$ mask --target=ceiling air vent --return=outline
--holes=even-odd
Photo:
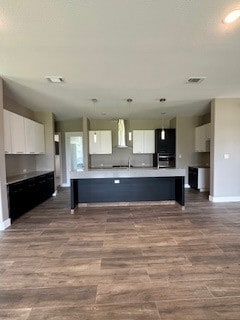
[[[187,81],[188,84],[198,84],[202,82],[206,77],[190,77]]]
[[[59,83],[64,82],[63,77],[59,76],[49,76],[45,77],[49,82],[54,83]]]

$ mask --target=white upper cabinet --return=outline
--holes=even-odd
[[[198,152],[209,152],[210,150],[210,140],[211,128],[211,124],[209,123],[195,128],[195,151]]]
[[[45,138],[44,125],[39,123],[35,122],[35,137],[36,153],[40,154],[44,154],[45,152]]]
[[[11,132],[11,112],[7,111],[9,110],[4,110],[4,143],[5,153],[8,154],[12,152]]]
[[[153,130],[133,130],[133,153],[136,154],[151,154],[155,153],[155,131]]]
[[[12,153],[15,154],[24,154],[26,153],[25,146],[25,134],[24,121],[24,117],[18,115],[14,113],[11,113],[10,121],[11,125],[11,133],[12,149]]]
[[[26,153],[27,154],[41,154],[45,153],[45,149],[44,130],[44,126],[41,124],[26,118],[24,118],[25,131]]]
[[[206,140],[210,140],[211,138],[211,123],[209,123],[205,125]]]
[[[44,125],[21,116],[11,112],[4,110],[4,145],[6,154],[40,154],[45,153]]]
[[[111,130],[99,130],[95,131],[89,131],[89,154],[112,154],[112,135]]]
[[[36,137],[35,126],[35,122],[29,119],[25,118],[24,117],[25,133],[26,150],[26,154],[35,154],[36,152],[36,147],[35,143]]]

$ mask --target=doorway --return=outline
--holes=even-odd
[[[55,152],[55,182],[56,190],[61,186],[62,182],[61,171],[62,173],[61,166],[61,145],[61,138],[60,133],[56,133],[54,134]]]
[[[67,185],[70,186],[70,172],[76,170],[83,170],[83,136],[82,132],[67,132],[65,133],[66,153],[66,175]]]

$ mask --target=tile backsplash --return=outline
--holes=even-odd
[[[91,155],[90,158],[91,168],[106,167],[111,167],[115,165],[128,165],[128,161],[130,160],[130,164],[133,166],[139,166],[148,167],[153,165],[153,158],[152,154],[133,154],[133,150],[132,147],[121,148],[115,147],[114,146],[112,154],[106,155]]]

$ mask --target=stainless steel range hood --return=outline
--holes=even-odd
[[[117,147],[121,148],[125,148],[127,147],[126,142],[125,125],[124,121],[123,119],[119,119],[118,122],[118,143]]]

